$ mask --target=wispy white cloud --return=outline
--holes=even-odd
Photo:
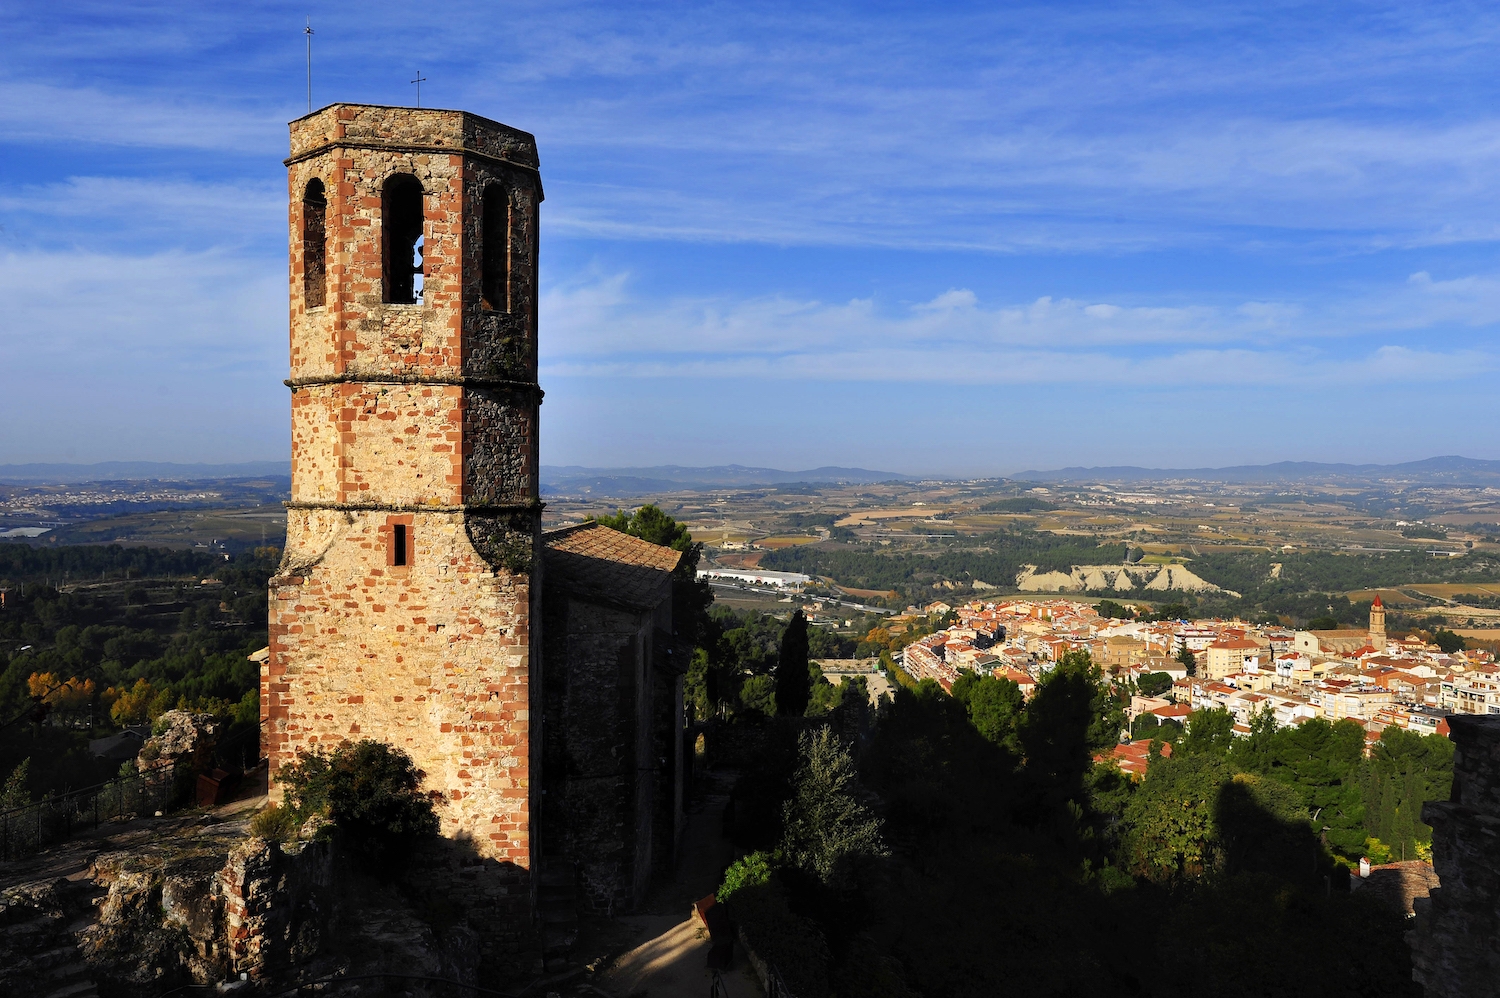
[[[1500,281],[1474,278],[1434,290],[1431,279],[1419,274],[1402,287],[1309,309],[1296,303],[1248,302],[1231,308],[1206,303],[1180,306],[1123,305],[1046,297],[1020,305],[987,305],[968,289],[953,289],[903,308],[882,307],[868,298],[834,304],[790,299],[641,301],[631,295],[627,275],[618,274],[551,290],[542,302],[544,373],[550,376],[727,378],[994,384],[1091,383],[1127,390],[1210,385],[1269,385],[1289,389],[1343,383],[1460,381],[1500,367],[1500,349],[1428,342],[1421,329],[1444,321],[1493,326],[1500,318],[1490,305]]]
[[[198,253],[173,252],[147,256],[48,252],[0,255],[0,301],[6,302],[5,321],[0,324],[0,343],[10,371],[26,371],[46,382],[64,384],[74,376],[136,378],[149,383],[166,374],[190,371],[205,375],[253,368],[270,376],[285,367],[286,285],[283,273],[230,254],[214,251]]]
[[[169,95],[153,87],[119,86],[108,88],[0,79],[0,131],[8,143],[105,145],[143,148],[212,150],[217,153],[262,153],[286,145],[286,127],[281,115],[265,106],[240,108],[223,99],[205,99],[203,95],[180,91]]]
[[[372,2],[355,11],[319,11],[318,99],[410,100],[405,65],[429,65],[429,102],[477,108],[538,132],[548,174],[550,223],[558,233],[606,238],[1065,252],[1318,240],[1355,249],[1487,241],[1500,235],[1500,120],[1493,114],[1493,86],[1474,74],[1500,35],[1500,13],[1441,5],[1333,7],[1217,5],[950,7],[935,11],[821,9],[513,3],[499,19],[486,4],[451,4],[435,19],[404,4]],[[210,16],[198,9],[116,9],[96,4],[65,31],[49,17],[14,15],[16,37],[28,37],[0,89],[0,126],[11,141],[95,143],[145,149],[192,149],[268,158],[281,155],[301,75],[299,19],[276,5]],[[122,73],[123,51],[146,65]]]
[[[274,458],[287,453],[287,394],[279,383],[286,370],[285,278],[281,271],[232,254],[210,251],[131,256],[118,254],[41,252],[0,254],[0,300],[5,303],[0,329],[0,356],[4,356],[5,390],[0,393],[0,462],[39,460],[101,461],[123,457],[189,461]]]
[[[0,217],[5,217],[10,242],[22,241],[49,250],[74,246],[87,252],[115,246],[134,256],[150,256],[169,248],[186,247],[199,250],[257,243],[279,248],[286,215],[284,184],[189,181],[180,177],[114,177],[82,176],[45,184],[19,186],[0,191]]]

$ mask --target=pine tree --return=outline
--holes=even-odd
[[[842,888],[852,885],[855,867],[861,860],[888,855],[881,834],[881,823],[859,799],[859,781],[851,754],[838,737],[825,727],[815,732],[804,732],[799,739],[800,764],[793,781],[793,794],[784,807],[784,834],[782,850],[792,864],[815,876],[826,885]]]
[[[779,716],[801,717],[805,714],[811,695],[811,678],[808,663],[809,644],[806,618],[800,609],[794,613],[783,634],[776,674],[776,711]]]

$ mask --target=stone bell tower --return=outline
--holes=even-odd
[[[425,773],[425,788],[442,793],[442,834],[488,876],[459,878],[520,921],[529,918],[534,779],[531,724],[540,697],[537,564],[539,547],[536,263],[541,185],[533,135],[459,111],[335,104],[291,123],[289,170],[292,486],[285,554],[270,594],[270,654],[262,674],[262,726],[272,769],[307,750],[370,737],[404,749]]]
[[[1372,602],[1369,621],[1369,644],[1379,652],[1384,653],[1388,643],[1385,621],[1385,612],[1381,598],[1377,592]]]

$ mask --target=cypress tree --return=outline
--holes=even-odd
[[[799,608],[793,615],[782,636],[776,675],[776,710],[778,715],[800,717],[805,714],[811,695],[811,681],[808,660],[809,647],[806,617]]]

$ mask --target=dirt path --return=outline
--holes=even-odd
[[[621,944],[631,947],[596,978],[595,985],[620,998],[708,998],[714,975],[705,967],[710,943],[706,932],[690,913],[693,902],[713,892],[723,870],[734,858],[734,848],[722,835],[722,817],[734,774],[715,774],[697,812],[690,814],[680,851],[681,860],[673,877],[659,881],[638,914],[613,919]],[[730,998],[753,998],[762,992],[739,947],[731,969],[722,973],[723,994]]]

